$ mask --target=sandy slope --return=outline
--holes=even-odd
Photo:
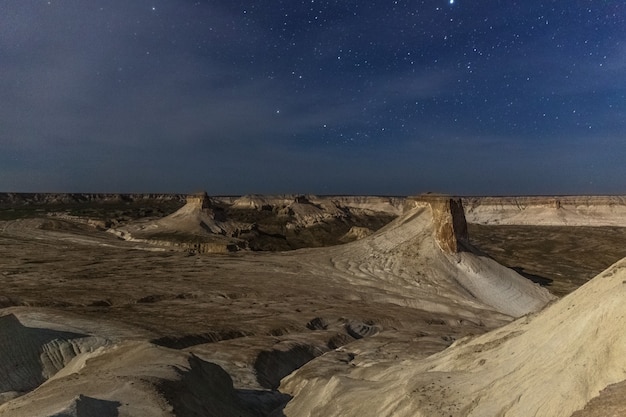
[[[236,231],[239,226],[236,222],[218,220],[211,208],[203,208],[193,204],[187,204],[170,215],[157,220],[142,221],[131,224],[112,231],[113,232],[129,239],[135,238],[140,239],[147,239],[160,234],[176,234],[203,237],[209,237],[225,235],[230,236]]]
[[[626,379],[626,333],[622,332],[626,312],[626,259],[614,265],[584,286],[536,315],[523,318],[505,327],[476,338],[461,340],[447,350],[422,361],[407,360],[401,363],[381,363],[355,369],[343,375],[334,375],[327,378],[307,378],[308,365],[283,381],[282,389],[295,396],[284,412],[289,416],[484,416],[542,416],[549,417],[570,416],[575,410],[580,409],[606,386]]]
[[[434,230],[432,213],[429,206],[419,203],[408,209],[405,214],[375,234],[360,241],[338,247],[333,250],[331,261],[336,271],[342,273],[342,277],[356,285],[363,286],[374,285],[405,293],[409,291],[414,294],[413,304],[417,307],[428,310],[449,309],[451,304],[459,307],[475,303],[488,306],[501,313],[516,317],[539,309],[552,299],[547,291],[488,258],[469,251],[454,253],[444,253],[433,238]]]

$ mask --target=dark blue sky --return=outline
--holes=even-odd
[[[541,194],[626,193],[626,3],[619,1],[469,1],[364,1],[110,0],[8,0],[0,2],[0,191],[135,192],[185,192],[205,189],[211,194],[288,193],[405,195],[433,191],[461,194]]]

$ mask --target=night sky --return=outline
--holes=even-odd
[[[626,1],[509,1],[431,0],[426,1],[220,0],[3,0],[0,6],[0,191],[47,192],[189,192],[205,190],[210,194],[287,193],[408,195],[431,191],[455,194],[626,194]]]

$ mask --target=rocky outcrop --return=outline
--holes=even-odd
[[[466,250],[469,240],[466,220],[462,202],[460,198],[436,194],[425,194],[409,198],[419,205],[424,204],[429,205],[432,212],[434,229],[434,236],[435,240],[441,249],[446,253],[457,253]]]
[[[246,247],[246,243],[237,237],[243,232],[250,231],[253,225],[232,221],[225,218],[220,211],[214,208],[211,200],[205,192],[187,195],[187,204],[169,216],[157,220],[141,221],[113,229],[108,230],[127,240],[143,242],[168,247],[173,247],[197,253],[221,253],[235,251]]]
[[[364,227],[353,226],[345,235],[340,238],[340,241],[345,242],[349,242],[362,239],[374,233],[371,229]]]
[[[191,194],[186,197],[186,204],[190,207],[192,207],[197,210],[202,210],[211,208],[211,202],[206,192],[198,192],[200,193]]]

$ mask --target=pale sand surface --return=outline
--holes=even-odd
[[[619,262],[578,290],[537,314],[522,318],[502,328],[479,337],[460,340],[447,350],[423,360],[408,359],[399,363],[367,363],[331,377],[321,376],[314,367],[307,365],[285,379],[281,388],[295,397],[286,407],[284,414],[298,416],[316,415],[339,416],[347,412],[351,415],[436,416],[462,415],[467,416],[570,416],[607,386],[626,379],[626,334],[622,331],[626,312],[626,260]]]

